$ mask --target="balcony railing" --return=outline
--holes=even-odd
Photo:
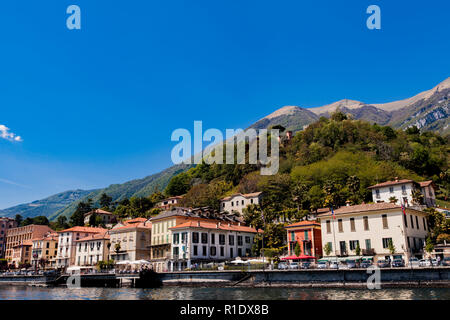
[[[367,256],[371,256],[376,255],[375,249],[371,248],[372,249],[362,249],[362,255]]]
[[[347,250],[336,250],[335,252],[336,256],[348,256],[348,254]]]

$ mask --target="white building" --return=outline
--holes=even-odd
[[[112,260],[119,261],[127,260],[131,261],[140,260],[150,260],[150,251],[152,227],[152,223],[149,221],[141,222],[137,219],[132,219],[136,222],[130,223],[131,220],[122,226],[115,226],[113,229],[109,230],[111,247],[110,248],[110,254]]]
[[[85,225],[89,225],[90,219],[93,214],[100,218],[101,221],[104,226],[112,227],[112,226],[116,221],[116,219],[114,215],[110,212],[99,209],[94,210],[84,214],[84,223]]]
[[[196,263],[201,263],[218,262],[233,259],[237,257],[242,257],[251,256],[251,250],[254,238],[257,232],[254,228],[216,221],[217,222],[195,221],[186,222],[170,228],[172,235],[172,250],[169,265],[170,270],[182,270],[187,267],[189,268]]]
[[[322,245],[331,245],[332,251],[328,256],[324,251],[324,257],[356,257],[356,248],[359,244],[361,251],[360,255],[371,256],[374,260],[388,258],[402,258],[407,262],[411,256],[423,257],[423,248],[428,231],[428,226],[425,212],[409,208],[405,208],[406,216],[402,211],[401,205],[385,202],[378,203],[347,206],[334,210],[335,218],[334,220],[331,211],[319,215],[321,225]],[[395,248],[395,253],[391,254],[389,248],[390,240]]]
[[[184,197],[182,196],[174,196],[161,200],[163,201],[158,202],[156,206],[165,210],[169,210],[172,207],[179,205],[180,200]]]
[[[404,179],[401,180],[397,179],[396,180],[380,183],[369,187],[372,191],[372,197],[374,202],[391,202],[391,198],[397,198],[396,204],[404,204],[406,207],[418,204],[413,202],[413,190],[420,191],[424,197],[424,204],[428,206],[435,206],[435,194],[432,180],[419,183],[412,180]]]
[[[60,231],[58,231],[59,236],[58,239],[58,253],[56,257],[56,266],[59,268],[66,268],[70,266],[75,265],[76,245],[76,241],[88,236],[92,234],[103,233],[107,230],[102,228],[85,227],[77,226],[71,228]]]
[[[225,211],[230,213],[232,212],[236,212],[242,215],[242,209],[246,208],[249,205],[254,204],[256,205],[260,203],[261,197],[262,192],[254,192],[256,193],[242,194],[240,193],[221,199],[220,204],[220,211],[223,212]]]
[[[107,231],[102,233],[92,234],[79,240],[75,241],[76,248],[75,261],[76,266],[94,266],[100,261],[107,261],[110,259],[109,254],[109,241],[110,237]]]

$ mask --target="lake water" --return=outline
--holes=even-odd
[[[221,299],[232,300],[356,300],[362,299],[367,300],[373,299],[380,300],[390,300],[394,299],[407,300],[450,300],[450,288],[411,288],[370,290],[366,289],[292,288],[232,288],[190,287],[166,287],[154,289],[119,288],[91,288],[71,289],[63,287],[50,287],[2,286],[0,288],[0,300],[179,300],[217,300]]]

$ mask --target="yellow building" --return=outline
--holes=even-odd
[[[41,238],[33,239],[32,242],[32,266],[40,268],[52,268],[56,267],[56,260],[58,245],[58,233],[49,233]],[[44,263],[44,265],[41,264]]]
[[[150,260],[150,250],[152,227],[152,225],[150,221],[142,222],[138,219],[126,221],[123,224],[119,224],[109,231],[110,240],[111,246],[110,244],[109,254],[112,259],[118,262],[120,261]]]
[[[170,228],[180,225],[189,221],[204,221],[219,220],[223,222],[234,224],[238,224],[241,222],[237,216],[233,215],[227,215],[221,214],[207,208],[202,208],[192,209],[177,207],[173,207],[171,210],[163,212],[156,216],[150,219],[152,224],[151,260],[153,269],[157,272],[164,272],[169,270],[169,261],[171,257],[172,239],[172,233]]]

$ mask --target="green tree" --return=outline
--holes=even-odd
[[[295,256],[299,257],[300,256],[302,251],[301,252],[301,248],[298,242],[297,242],[294,249]]]
[[[431,238],[432,237],[427,237],[426,241],[425,250],[426,252],[430,254],[432,251],[433,253],[434,248],[434,244]]]
[[[323,248],[326,255],[330,255],[331,251],[332,251],[331,244],[332,243],[327,242],[324,247],[325,248]]]
[[[396,249],[393,243],[392,239],[390,239],[388,244],[388,248],[389,252],[393,255],[394,253],[395,255]]]
[[[88,199],[87,202],[79,202],[75,211],[72,215],[70,219],[70,222],[71,226],[83,226],[84,224],[84,217],[85,213],[91,212],[93,208],[92,205],[92,199]]]
[[[20,214],[16,214],[15,218],[15,222],[16,222],[18,226],[20,226],[23,220],[23,218]]]
[[[356,246],[355,251],[356,256],[359,256],[361,253],[361,249],[359,243],[359,241],[358,241]]]
[[[112,197],[106,194],[107,193],[102,193],[101,198],[100,196],[99,202],[100,206],[106,210],[109,210],[109,208],[111,205],[112,201]]]

